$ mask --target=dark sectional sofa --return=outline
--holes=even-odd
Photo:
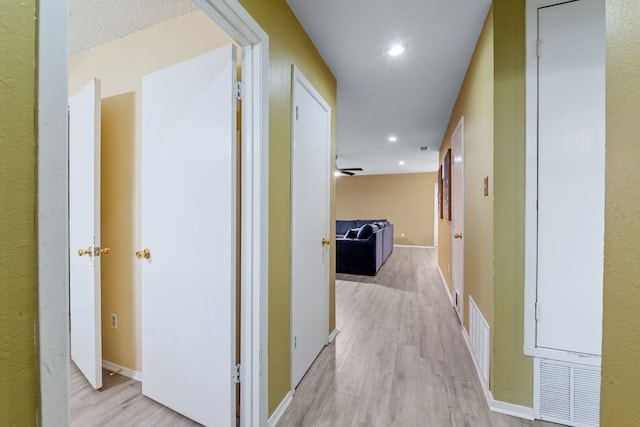
[[[385,219],[378,220],[336,220],[336,272],[340,273],[375,276],[380,268],[387,259],[393,250],[393,225]]]

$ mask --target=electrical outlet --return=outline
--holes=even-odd
[[[117,330],[118,328],[118,314],[116,313],[110,313],[110,318],[111,328]]]

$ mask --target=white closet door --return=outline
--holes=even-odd
[[[102,387],[101,302],[100,261],[100,132],[101,108],[100,81],[94,79],[77,94],[69,99],[69,190],[70,296],[70,326],[71,358],[95,390]]]
[[[601,354],[604,226],[605,114],[605,35],[604,2],[600,0],[581,0],[539,9],[539,38],[540,42],[539,75],[538,204],[538,288],[537,347],[597,355]]]
[[[148,250],[149,258],[142,258],[142,346],[143,394],[206,426],[235,426],[235,385],[232,379],[236,345],[235,297],[236,293],[236,101],[232,85],[236,71],[234,47],[226,46],[143,77],[142,100],[141,242]]]

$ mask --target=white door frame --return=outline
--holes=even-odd
[[[299,82],[328,113],[328,139],[326,147],[327,152],[326,155],[327,196],[329,199],[331,192],[330,184],[331,162],[331,108],[310,82],[294,64],[292,67],[292,91],[291,114],[291,140],[295,142],[295,127],[296,115],[295,88],[296,82]],[[325,326],[325,345],[329,343],[329,292],[330,262],[325,262],[325,282],[323,304],[324,302],[324,314],[323,323]],[[291,286],[291,296],[290,319],[291,324],[290,347],[291,360],[293,361],[294,341],[294,333],[293,304],[294,300],[293,295],[295,291],[293,280]],[[330,200],[327,199],[325,213],[327,220],[325,231],[325,237],[332,241],[330,234]],[[292,362],[290,367],[291,389],[291,396],[293,396],[297,384],[294,384],[293,367]],[[293,190],[296,184],[293,180],[294,175],[293,171],[296,166],[292,160],[292,170],[291,195],[295,194]],[[296,200],[292,200],[292,219],[291,227],[293,231],[293,220],[294,222],[293,210]],[[292,142],[292,153],[291,158],[294,159],[295,146]],[[292,248],[294,239],[293,232],[291,236]],[[329,249],[325,248],[324,254],[328,257],[327,252]],[[293,269],[293,263],[291,263],[291,270]]]
[[[38,5],[38,186],[38,345],[40,385],[40,421],[43,426],[69,425],[69,404],[68,261],[68,131],[67,120],[68,74],[67,40],[68,26],[68,1],[41,0]],[[245,87],[242,114],[242,210],[241,223],[242,240],[241,303],[242,387],[241,426],[267,426],[267,378],[268,212],[268,100],[269,43],[267,35],[237,0],[193,0],[196,4],[242,48],[242,64]]]
[[[452,133],[451,140],[451,163],[449,180],[452,183],[451,188],[450,201],[452,205],[452,216],[451,239],[452,279],[452,301],[462,325],[464,327],[465,312],[466,306],[465,301],[464,268],[464,186],[464,117],[463,115]],[[460,183],[455,183],[454,172],[455,154],[453,148],[453,143],[454,137],[460,133],[460,150],[462,155],[461,166],[462,168],[461,173],[462,179]],[[455,251],[456,239],[455,234],[462,229],[462,235],[459,239],[462,246],[462,250],[460,256],[460,260],[456,258]],[[454,200],[457,196],[456,189],[460,190],[460,213],[453,208]],[[458,288],[460,291],[459,312],[455,306],[456,294]],[[453,278],[456,274],[456,267],[460,273],[459,282],[454,282]]]
[[[525,355],[546,358],[595,366],[600,366],[602,357],[583,354],[579,355],[564,351],[540,348],[536,344],[537,260],[538,220],[537,216],[538,166],[538,62],[537,50],[538,30],[538,9],[544,7],[566,3],[566,0],[526,0],[526,51],[526,136],[525,155],[526,159],[525,168],[525,245],[524,308],[524,340],[523,351]]]

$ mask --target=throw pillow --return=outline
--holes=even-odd
[[[359,230],[357,234],[357,239],[367,239],[373,234],[373,230],[371,225],[369,224],[364,224]]]
[[[349,238],[353,239],[358,237],[357,236],[359,229],[349,229],[345,235],[344,238]]]

